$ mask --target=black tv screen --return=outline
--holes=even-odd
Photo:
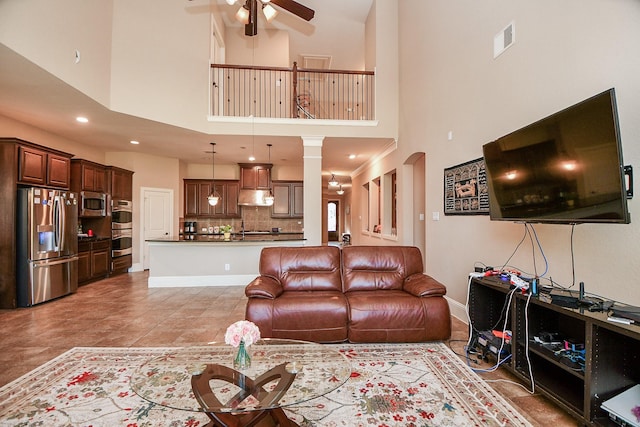
[[[604,92],[484,145],[483,150],[489,187],[489,199],[490,219],[496,220],[561,223],[629,223],[625,173],[623,163],[614,88]]]

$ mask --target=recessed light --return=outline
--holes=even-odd
[[[138,145],[139,143],[139,141],[133,140],[131,140],[130,143],[134,145]]]
[[[355,159],[357,157],[356,154],[350,154],[348,158],[351,159]]]
[[[78,116],[77,118],[76,116],[76,121],[80,123],[88,123],[88,118],[80,116]]]

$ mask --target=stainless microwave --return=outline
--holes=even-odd
[[[106,216],[107,206],[107,199],[106,194],[96,192],[84,191],[80,193],[80,199],[81,199],[79,215],[81,217],[102,217]]]

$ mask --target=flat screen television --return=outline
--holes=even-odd
[[[490,218],[496,220],[548,223],[630,223],[627,202],[627,181],[623,161],[614,88],[610,89],[570,107],[484,145],[483,152],[488,181]]]

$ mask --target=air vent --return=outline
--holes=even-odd
[[[502,31],[495,35],[494,40],[494,58],[496,58],[501,54],[515,42],[515,24],[512,20]]]

